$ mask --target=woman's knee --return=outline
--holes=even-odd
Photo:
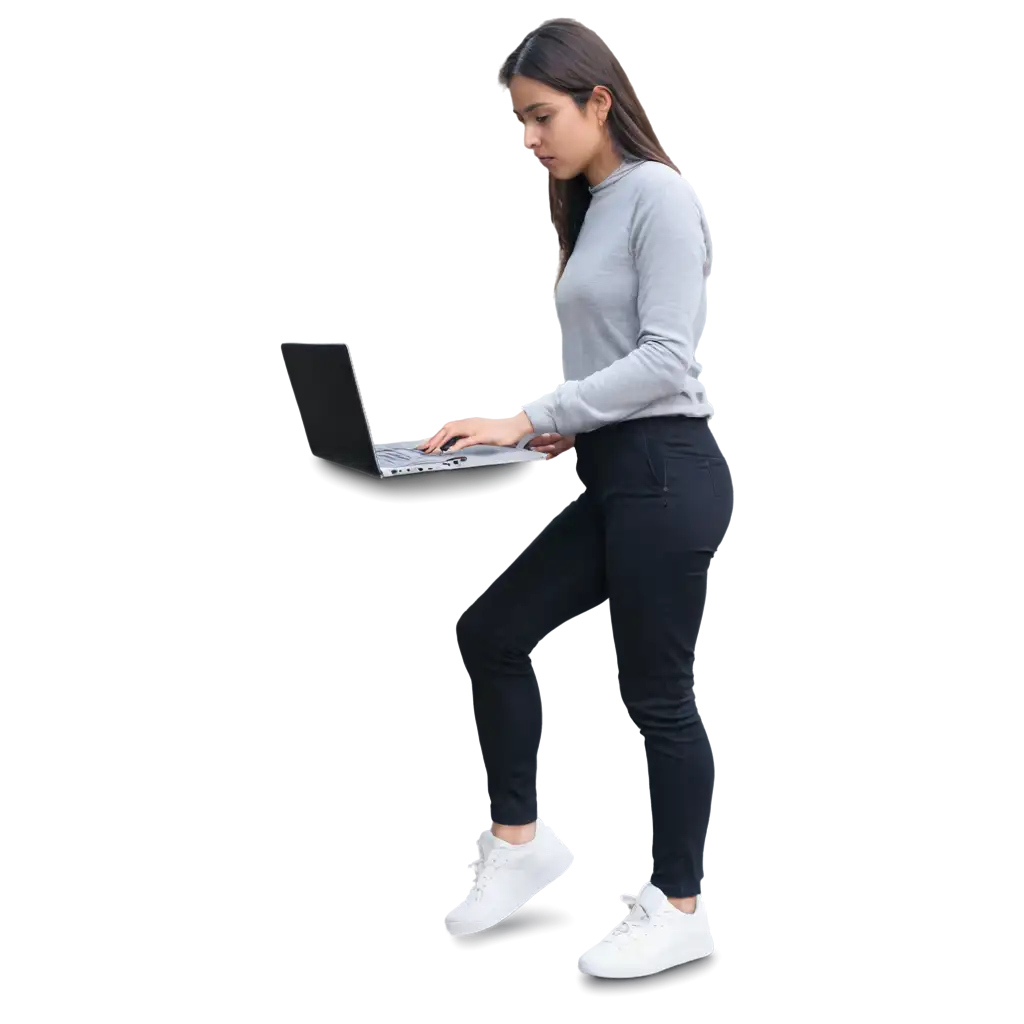
[[[457,640],[464,659],[486,660],[504,664],[511,660],[517,660],[530,653],[533,643],[525,640],[514,627],[478,600],[463,613],[456,622]]]
[[[694,730],[700,727],[701,720],[694,697],[693,684],[670,687],[660,685],[631,689],[620,686],[621,697],[630,717],[642,732],[664,733],[673,734]]]
[[[495,678],[501,672],[504,659],[500,643],[478,605],[474,605],[463,613],[457,621],[456,630],[458,644],[463,662],[471,676],[478,682]]]

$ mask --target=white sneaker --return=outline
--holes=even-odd
[[[512,844],[493,835],[490,829],[484,830],[477,841],[481,856],[469,865],[477,870],[475,882],[467,898],[447,915],[445,922],[449,932],[454,935],[465,935],[481,931],[502,921],[522,906],[539,891],[562,874],[573,861],[573,855],[549,827],[537,818],[535,838],[525,844]]]
[[[691,914],[683,912],[669,902],[663,891],[649,882],[640,889],[638,896],[626,895],[619,897],[632,907],[625,919],[603,939],[580,957],[578,966],[583,973],[606,978],[629,978],[650,975],[685,962],[710,955],[714,947],[702,894],[697,894],[695,911]]]

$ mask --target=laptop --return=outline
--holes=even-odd
[[[378,478],[386,478],[414,473],[472,468],[546,459],[546,454],[525,447],[536,434],[527,435],[514,446],[481,444],[471,445],[454,452],[440,452],[430,455],[416,450],[416,446],[428,440],[432,434],[417,440],[374,444],[360,397],[350,354],[347,344],[282,343],[281,349],[311,451],[315,456]]]

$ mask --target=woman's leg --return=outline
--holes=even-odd
[[[456,630],[461,653],[471,680],[476,723],[487,774],[493,841],[483,833],[479,839],[481,858],[474,862],[476,881],[466,900],[447,915],[445,924],[453,934],[468,934],[497,924],[566,870],[574,856],[549,828],[538,834],[536,779],[537,755],[541,731],[541,699],[529,654],[541,637],[562,622],[605,598],[600,520],[586,492],[561,511],[458,619]],[[511,845],[491,856],[500,841]]]
[[[457,621],[457,636],[464,663],[471,678],[475,717],[486,770],[492,822],[510,826],[531,824],[537,820],[536,764],[542,725],[541,697],[529,655],[540,639],[560,624],[601,603],[606,598],[603,524],[600,511],[586,491],[562,510]]]
[[[611,620],[617,655],[621,695],[630,716],[645,738],[652,815],[654,868],[650,881],[671,898],[691,897],[700,892],[703,848],[709,819],[714,776],[713,754],[693,696],[695,646],[704,608],[709,564],[728,526],[733,504],[731,476],[705,425],[658,422],[628,435],[636,462],[643,466],[618,493],[610,490],[604,503],[606,527],[606,570]]]

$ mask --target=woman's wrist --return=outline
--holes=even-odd
[[[513,422],[517,428],[521,428],[520,439],[528,434],[535,433],[534,427],[530,419],[525,410],[521,410],[519,414],[513,418]]]

